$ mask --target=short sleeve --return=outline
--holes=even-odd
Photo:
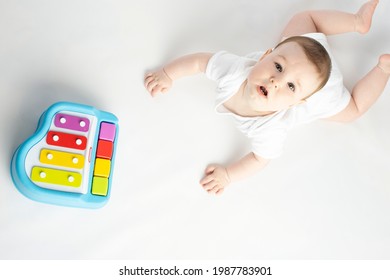
[[[274,129],[267,131],[263,131],[257,135],[251,137],[252,151],[255,154],[263,158],[268,159],[273,159],[278,157],[282,155],[285,142],[287,135],[287,131],[281,128],[279,129]]]
[[[216,90],[217,94],[216,99],[216,111],[220,113],[225,112],[221,106],[223,103],[235,93],[236,93],[246,78],[251,68],[256,62],[255,60],[244,57],[242,57],[229,53],[225,51],[221,51],[213,55],[210,59],[207,65],[205,73],[206,77],[216,82],[217,86]]]
[[[237,56],[233,54],[231,54],[225,51],[220,51],[212,56],[209,61],[207,65],[205,73],[207,78],[208,78],[218,83],[224,78],[231,73],[232,69],[237,62]]]

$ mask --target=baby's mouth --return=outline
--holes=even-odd
[[[266,98],[268,94],[268,93],[267,89],[263,86],[261,86],[259,87],[260,93],[262,93]]]

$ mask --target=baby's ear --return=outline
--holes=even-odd
[[[269,54],[272,53],[273,50],[272,49],[269,49],[260,57],[259,61],[260,61],[264,58]]]

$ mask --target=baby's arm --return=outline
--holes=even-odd
[[[162,67],[162,68],[152,72],[148,72],[145,76],[144,84],[147,89],[153,97],[160,92],[164,93],[168,91],[171,87],[173,82],[179,78],[205,72],[208,62],[212,55],[211,53],[195,53],[197,54],[192,54],[181,57],[173,61]]]
[[[256,155],[253,153],[249,153],[239,161],[230,165],[226,168],[220,165],[210,165],[206,168],[204,177],[200,182],[201,186],[208,192],[212,194],[221,194],[224,190],[225,187],[231,183],[254,174],[264,168],[269,161],[269,160]]]

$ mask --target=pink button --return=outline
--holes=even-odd
[[[116,132],[116,128],[115,124],[106,122],[101,122],[100,128],[99,139],[101,139],[109,141],[114,142]]]

